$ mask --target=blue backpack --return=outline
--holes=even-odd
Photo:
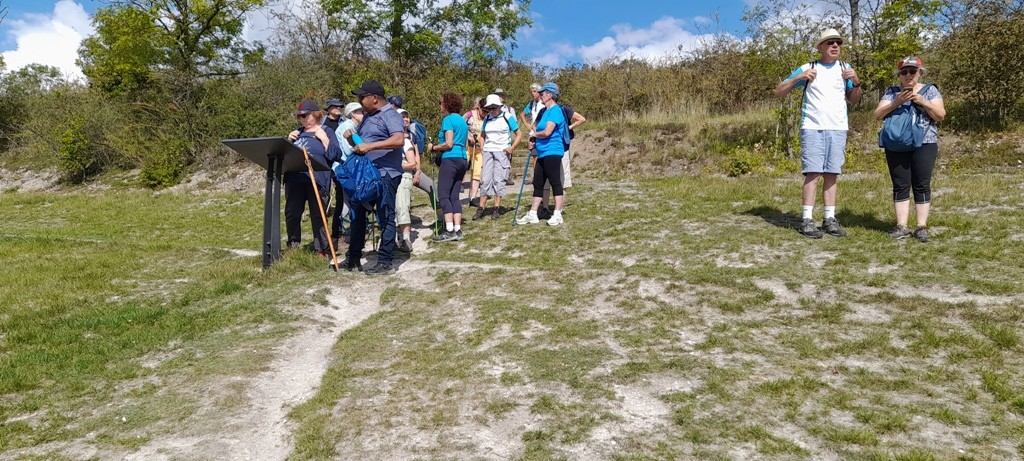
[[[913,151],[921,147],[929,120],[912,102],[907,101],[895,109],[886,116],[878,135],[880,147],[893,152],[908,152]],[[919,94],[923,94],[933,85],[927,84],[920,90]]]
[[[338,180],[348,197],[349,203],[367,203],[377,201],[383,194],[383,185],[381,173],[366,155],[353,154],[344,162],[335,167],[334,171]]]

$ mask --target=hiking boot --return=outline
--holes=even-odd
[[[822,237],[823,235],[822,231],[817,228],[814,221],[811,219],[803,219],[798,231],[800,234],[805,236],[809,238],[817,239]]]
[[[554,214],[552,217],[547,220],[547,224],[550,226],[556,226],[560,225],[564,223],[564,221],[561,215],[562,214]]]
[[[846,231],[842,229],[837,219],[833,217],[834,218],[826,218],[823,223],[821,230],[830,235],[838,237],[843,237],[847,235]]]
[[[383,275],[391,275],[396,273],[396,269],[394,268],[392,264],[384,263],[378,263],[373,266],[369,268],[364,271],[365,274],[370,276]]]
[[[411,253],[412,251],[411,243],[403,238],[398,240],[395,247],[396,251],[403,253]]]
[[[357,262],[353,262],[346,259],[342,259],[340,263],[340,269],[350,272],[355,271],[362,271],[361,263]]]
[[[483,218],[485,214],[485,210],[482,208],[477,208],[477,210],[474,214],[471,219],[475,221]]]
[[[464,235],[461,229],[457,230],[452,233],[453,237],[449,240],[454,241],[458,241],[464,239]]]
[[[537,215],[539,219],[548,219],[552,217],[552,214],[550,210],[546,207],[541,207],[538,211]]]
[[[501,215],[501,213],[499,207],[495,207],[492,212],[491,215],[492,219],[499,219]]]
[[[893,229],[889,231],[888,236],[894,239],[903,239],[911,235],[911,231],[907,226],[903,225],[896,225]]]
[[[926,226],[920,226],[915,229],[912,234],[915,239],[922,243],[926,243],[930,242],[928,229]]]
[[[455,236],[455,232],[443,231],[440,234],[433,237],[432,241],[437,242],[445,242],[453,240]]]
[[[537,215],[531,215],[529,213],[518,219],[517,219],[516,223],[521,225],[530,224],[535,224],[541,222]]]

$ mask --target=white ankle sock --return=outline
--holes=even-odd
[[[812,205],[809,206],[806,205],[802,206],[802,219],[813,219],[813,212],[814,206]]]
[[[452,232],[454,229],[454,223],[452,222],[446,222],[445,225],[446,229],[448,232]]]
[[[834,218],[835,216],[835,211],[836,207],[834,206],[825,206],[824,209],[824,219]]]

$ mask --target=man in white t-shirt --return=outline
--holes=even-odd
[[[837,179],[845,160],[845,149],[848,126],[847,103],[858,104],[862,96],[859,78],[851,66],[838,60],[843,40],[836,29],[826,29],[819,38],[816,47],[822,58],[814,62],[805,64],[795,70],[775,89],[774,96],[780,99],[797,87],[805,88],[800,135],[802,172],[805,176],[802,194],[802,220],[798,233],[810,238],[822,238],[823,232],[838,237],[846,235],[835,216],[837,193]],[[823,184],[824,219],[821,229],[816,228],[813,216],[819,178]]]

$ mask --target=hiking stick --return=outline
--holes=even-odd
[[[434,169],[436,173],[432,179],[432,191],[431,195],[433,204],[434,218],[434,236],[441,235],[439,234],[438,225],[439,217],[437,207],[437,187],[439,179],[439,168],[434,162],[434,158],[428,158],[428,162],[435,165]],[[433,145],[433,141],[432,137],[428,137],[428,142]],[[431,156],[435,154],[432,151]]]
[[[518,212],[528,172],[530,160],[531,158],[532,150],[528,150],[528,155],[526,160],[526,164],[524,168],[524,172],[521,181],[521,185],[519,193],[516,204],[515,210],[512,217],[512,226],[517,226]]]
[[[323,203],[319,194],[319,189],[315,178],[313,169],[307,149],[303,147],[303,152],[306,164],[313,187],[321,218],[324,231],[330,251],[331,257],[333,262],[330,266],[332,270],[337,271],[339,266],[339,264],[333,244],[328,226]]]

